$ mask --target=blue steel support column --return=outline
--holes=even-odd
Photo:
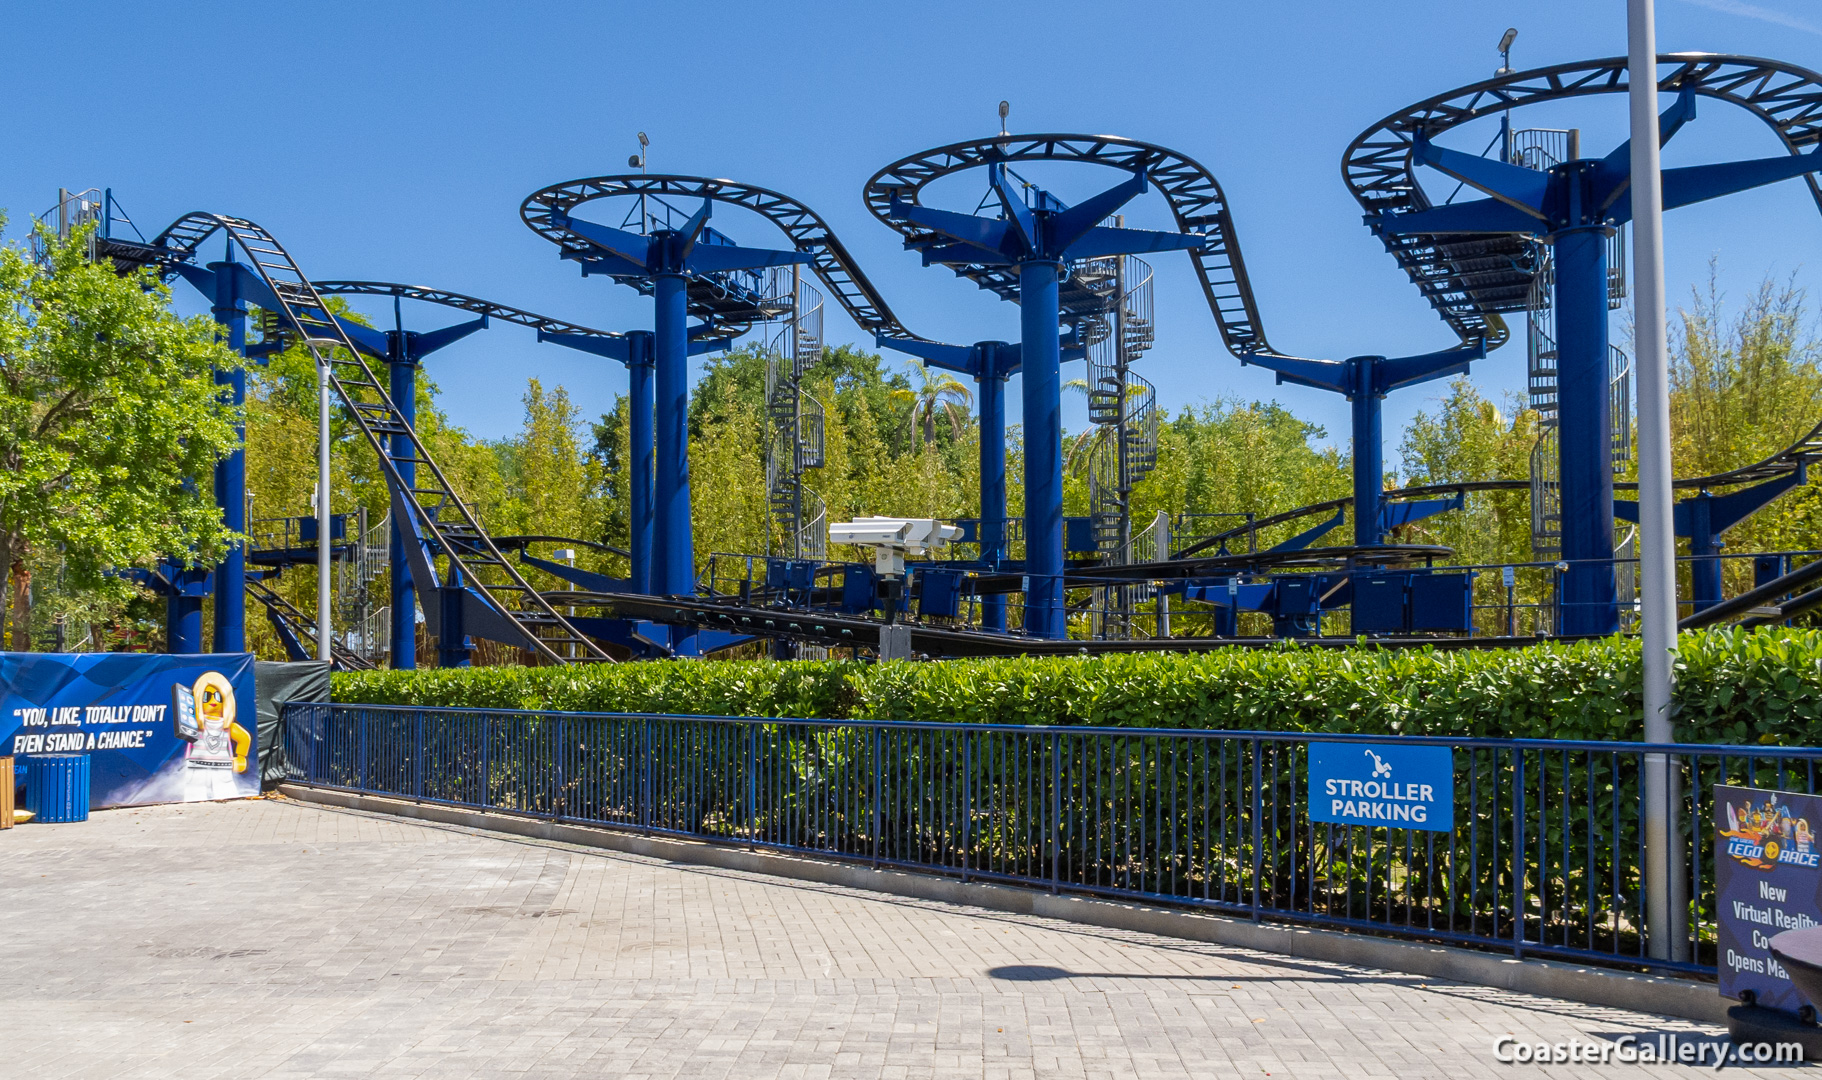
[[[245,652],[245,550],[243,542],[233,543],[215,570],[213,649],[217,652]],[[246,527],[245,419],[236,424],[236,447],[214,466],[215,500],[226,528],[244,534]],[[246,311],[237,290],[237,271],[232,263],[221,262],[208,265],[214,276],[215,291],[211,314],[224,329],[227,347],[244,357],[246,342]],[[246,383],[244,367],[227,371],[217,370],[213,376],[217,385],[223,388],[221,396],[238,409],[244,406]],[[200,624],[195,634],[200,645]]]
[[[1607,228],[1588,227],[1563,230],[1555,239],[1560,462],[1563,559],[1570,565],[1563,582],[1563,629],[1566,634],[1609,634],[1619,630],[1615,577],[1612,563],[1614,528],[1608,323]]]
[[[399,522],[394,520],[390,529],[389,548],[391,594],[391,667],[400,670],[414,669],[416,665],[416,587]],[[408,340],[401,331],[392,335],[388,358],[390,395],[403,419],[415,428],[415,388],[418,365],[409,349]],[[406,488],[415,487],[415,464],[411,441],[401,433],[391,436],[391,452],[399,475]]]
[[[691,505],[687,448],[688,342],[686,276],[680,273],[654,274],[655,322],[655,440],[654,543],[656,550],[653,593],[664,595],[694,595],[694,577]],[[696,655],[695,635],[688,628],[673,629],[674,655]]]
[[[1695,557],[1691,563],[1691,595],[1693,612],[1700,612],[1721,602],[1723,595],[1722,562],[1718,555],[1723,545],[1714,527],[1712,511],[1714,500],[1704,491],[1696,499],[1688,500],[1682,505],[1687,506],[1690,555]]]
[[[452,558],[449,563],[446,580],[438,592],[439,605],[438,666],[442,668],[471,666],[471,641],[465,630],[463,590],[465,583],[459,564]]]
[[[627,465],[629,476],[630,586],[633,592],[647,594],[653,592],[654,526],[653,496],[654,474],[653,388],[653,334],[638,330],[627,335],[629,387],[629,459]]]
[[[980,505],[979,548],[982,561],[989,570],[996,569],[1006,555],[1005,526],[1007,509],[1005,435],[1005,379],[999,355],[1000,342],[982,342],[975,347],[978,353],[980,426]],[[980,607],[981,627],[988,630],[1005,631],[1007,623],[1006,601],[1003,593],[982,597]]]
[[[1353,435],[1354,541],[1356,546],[1376,546],[1381,542],[1380,515],[1383,487],[1383,443],[1381,398],[1375,391],[1374,369],[1382,357],[1358,357],[1349,361],[1352,385],[1350,395]]]
[[[194,654],[203,652],[202,627],[202,598],[208,591],[210,580],[208,571],[201,568],[186,570],[167,562],[166,571],[171,580],[172,590],[167,599],[167,652],[174,654]]]
[[[1061,263],[1053,260],[1033,259],[1019,263],[1020,282],[1026,572],[1029,576],[1025,618],[1026,633],[1047,638],[1064,638],[1062,460],[1060,406],[1059,280]]]

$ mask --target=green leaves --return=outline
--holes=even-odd
[[[1198,654],[1128,654],[1081,658],[1019,658],[877,665],[841,661],[660,663],[570,668],[486,668],[335,675],[335,700],[364,703],[1019,724],[1046,724],[1610,740],[1636,740],[1643,735],[1638,642],[1616,638],[1590,642],[1550,643],[1517,650],[1227,649]],[[1690,742],[1822,745],[1822,632],[1769,628],[1685,634],[1679,660],[1677,738]]]
[[[107,568],[147,563],[167,553],[202,564],[215,560],[230,539],[203,486],[213,466],[237,444],[238,411],[221,399],[214,372],[236,369],[242,361],[219,342],[214,324],[203,318],[181,319],[169,311],[169,292],[147,270],[123,277],[110,265],[88,259],[86,231],[64,240],[41,234],[49,256],[46,265],[35,264],[16,246],[0,248],[0,531],[16,549],[27,545],[59,547],[73,584],[105,588]]]

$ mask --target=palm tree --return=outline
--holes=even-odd
[[[926,446],[934,442],[936,416],[940,412],[948,419],[953,434],[959,437],[965,429],[973,395],[965,385],[946,372],[918,365],[916,369],[921,376],[922,384],[918,389],[894,389],[889,398],[893,405],[909,405],[907,429],[914,432],[921,426],[923,441]]]

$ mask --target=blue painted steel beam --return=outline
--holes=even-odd
[[[629,517],[632,586],[635,592],[650,594],[653,590],[653,566],[655,542],[654,498],[653,491],[655,467],[654,398],[655,348],[652,332],[641,331],[626,335],[632,348],[628,360],[629,388]]]
[[[748,248],[726,243],[702,243],[714,202],[707,199],[681,230],[663,230],[647,235],[611,228],[554,210],[550,219],[620,265],[608,271],[616,278],[650,280],[654,303],[654,328],[650,343],[653,395],[651,438],[654,458],[649,592],[660,595],[693,595],[695,586],[688,449],[688,356],[728,345],[725,337],[704,338],[702,327],[693,332],[688,324],[688,284],[691,276],[812,262],[812,256],[803,252]],[[643,476],[640,458],[644,434],[637,429],[643,389],[640,368],[628,362],[632,375],[634,473]],[[684,656],[698,655],[694,629],[677,627],[671,630],[673,654]],[[643,547],[636,508],[632,548],[638,553]],[[596,258],[585,256],[581,258],[585,275]]]
[[[540,332],[537,339],[624,362],[628,368],[629,460],[626,465],[629,499],[630,580],[636,593],[652,592],[654,531],[653,516],[654,450],[653,417],[653,334],[648,331],[633,331],[620,338]]]
[[[395,331],[383,333],[363,327],[368,337],[355,343],[365,351],[372,343],[372,335],[377,335],[383,344],[389,377],[389,394],[405,423],[416,428],[416,374],[426,356],[489,326],[487,316],[424,333],[406,331],[399,319],[398,300],[395,296]],[[408,670],[416,668],[417,583],[412,570],[408,541],[395,514],[388,536],[391,639],[390,662],[393,669]],[[410,439],[402,434],[391,435],[389,451],[404,487],[415,487],[416,464]],[[349,321],[338,319],[346,329]]]
[[[1346,510],[1338,508],[1334,517],[1320,523],[1268,549],[1266,553],[1273,553],[1305,550],[1315,541],[1342,524],[1346,516]]]
[[[978,386],[976,397],[980,413],[980,444],[979,451],[980,507],[979,529],[973,540],[978,543],[981,567],[997,570],[1006,559],[1006,517],[1007,507],[1005,425],[1005,380],[1021,370],[1021,345],[988,340],[967,347],[919,339],[894,338],[878,333],[876,345],[913,355],[924,364],[973,377]],[[1007,615],[1004,595],[994,594],[981,597],[980,619],[983,629],[1005,631]],[[1072,349],[1062,348],[1065,357]]]
[[[1023,408],[1026,577],[1025,631],[1037,637],[1065,637],[1060,368],[1065,346],[1059,330],[1062,315],[1059,285],[1065,263],[1074,259],[1163,250],[1189,250],[1206,244],[1203,235],[1101,227],[1097,223],[1146,187],[1142,171],[1072,208],[1041,189],[1020,190],[1009,180],[1003,163],[988,165],[989,184],[1000,205],[1001,217],[991,218],[934,209],[892,198],[889,216],[929,229],[931,234],[906,241],[931,261],[979,262],[984,248],[1018,265],[1022,339],[1019,351]],[[988,510],[985,479],[996,467],[986,460],[983,446],[983,528],[996,516]],[[960,364],[959,355],[933,350]]]
[[[1063,503],[1060,401],[1059,285],[1061,262],[1034,258],[1019,263],[1021,331],[1026,570],[1029,581],[1024,624],[1027,633],[1046,638],[1065,637]]]
[[[1608,230],[1602,226],[1561,230],[1555,240],[1557,363],[1562,532],[1562,559],[1570,565],[1562,585],[1563,632],[1570,634],[1610,634],[1619,630],[1613,539],[1612,395],[1609,365]]]
[[[664,595],[694,595],[694,571],[690,479],[688,457],[688,373],[687,276],[679,271],[654,275],[655,453],[653,593]],[[696,656],[693,631],[684,626],[672,629],[672,649],[679,656]]]
[[[979,358],[978,397],[980,412],[980,515],[979,552],[982,563],[989,570],[998,569],[1007,556],[1006,531],[1007,507],[1005,390],[1007,376],[1019,367],[1020,346],[996,341],[984,341],[973,347]],[[1001,593],[981,598],[980,612],[982,629],[1004,631],[1007,625],[1006,599]]]
[[[1555,245],[1560,463],[1564,560],[1570,565],[1562,581],[1563,632],[1571,634],[1604,634],[1618,630],[1617,594],[1612,563],[1614,512],[1612,493],[1611,402],[1606,251],[1610,231],[1631,217],[1629,160],[1618,149],[1603,159],[1580,159],[1540,172],[1437,147],[1420,136],[1414,140],[1414,159],[1480,190],[1493,198],[1374,218],[1371,223],[1380,233],[1529,233]],[[1664,208],[1669,209],[1801,175],[1822,167],[1822,154],[1815,153],[1663,170]],[[1659,118],[1659,143],[1668,140],[1695,114],[1692,94],[1686,90]],[[1704,558],[1696,590],[1705,596],[1718,593],[1718,562]],[[1703,530],[1708,536],[1697,543],[1706,549],[1715,531]]]
[[[245,542],[235,540],[217,566],[214,599],[213,652],[237,653],[246,651],[245,604]],[[242,535],[246,530],[246,432],[244,417],[235,423],[235,448],[214,466],[214,496],[225,528]],[[237,286],[241,277],[229,262],[210,264],[214,276],[211,315],[224,328],[227,347],[245,358],[247,306]],[[245,406],[246,378],[244,366],[228,371],[217,370],[213,376],[223,398],[239,412]]]
[[[1379,509],[1379,527],[1382,535],[1395,529],[1445,512],[1462,509],[1466,498],[1461,492],[1453,496],[1439,499],[1411,500],[1389,503],[1382,503]]]
[[[393,514],[388,539],[390,598],[390,664],[396,670],[411,670],[416,668],[416,617],[417,593],[405,536],[398,516]],[[419,363],[404,349],[401,332],[394,340],[399,347],[388,357],[389,393],[402,419],[416,429],[416,379]],[[403,485],[408,488],[415,486],[416,464],[409,439],[400,434],[391,436],[390,454]]]
[[[1673,527],[1675,536],[1688,539],[1691,562],[1691,597],[1693,610],[1699,612],[1720,603],[1723,599],[1721,550],[1726,546],[1722,538],[1725,532],[1790,490],[1807,483],[1807,467],[1804,463],[1798,469],[1720,497],[1703,490],[1692,498],[1675,503],[1673,510]],[[1635,523],[1639,520],[1638,503],[1631,500],[1615,500],[1614,509],[1617,519]]]
[[[1337,362],[1262,354],[1242,355],[1242,362],[1266,367],[1277,373],[1278,380],[1344,394],[1351,404],[1354,495],[1354,543],[1358,546],[1380,545],[1388,528],[1383,502],[1384,463],[1382,401],[1388,392],[1452,374],[1466,374],[1472,361],[1486,357],[1484,340],[1468,345],[1407,357],[1360,356]]]

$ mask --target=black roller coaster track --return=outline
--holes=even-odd
[[[321,294],[272,235],[252,221],[197,211],[178,220],[152,241],[142,261],[166,267],[192,258],[206,239],[220,230],[241,247],[283,310],[275,313],[295,329],[370,444],[387,475],[400,528],[409,532],[412,551],[443,553],[461,570],[464,581],[526,646],[551,663],[567,663],[566,652],[597,662],[611,659],[598,645],[575,629],[506,559],[455,491],[419,436],[400,414],[386,390],[340,325],[329,317]],[[421,466],[415,485],[405,485],[385,440],[402,436],[410,445],[410,460]]]
[[[1531,104],[1628,91],[1627,59],[1613,57],[1521,71],[1449,91],[1390,114],[1356,138],[1343,155],[1342,176],[1371,222],[1380,215],[1427,209],[1431,203],[1418,181],[1411,151],[1419,131],[1430,139],[1457,126]],[[1519,261],[1529,238],[1518,234],[1501,237],[1444,234],[1383,238],[1387,248],[1447,323],[1466,340],[1502,310],[1522,310],[1531,274]],[[1666,92],[1688,91],[1742,107],[1770,127],[1793,156],[1822,141],[1822,75],[1804,68],[1761,58],[1703,53],[1673,53],[1659,56],[1659,87]],[[1675,481],[1680,488],[1714,487],[1768,479],[1795,469],[1800,460],[1822,454],[1821,422],[1791,446],[1759,462],[1722,473]],[[1804,177],[1818,206],[1822,210],[1822,183],[1812,173]]]
[[[595,609],[613,617],[722,630],[736,634],[783,639],[839,648],[877,649],[884,621],[831,612],[802,611],[748,606],[733,602],[577,591],[550,594],[554,602]],[[1194,652],[1237,647],[1284,648],[1284,638],[1217,638],[1179,637],[1145,640],[1050,639],[910,623],[911,649],[930,658],[1042,655],[1058,656],[1161,651]],[[1432,647],[1440,649],[1483,649],[1535,643],[1535,638],[1466,637],[1376,638],[1374,644],[1387,647]],[[1322,648],[1350,648],[1359,646],[1354,637],[1302,638],[1301,645]]]
[[[329,280],[314,283],[320,295],[350,295],[387,296],[435,304],[530,328],[540,332],[603,337],[622,337],[619,333],[600,330],[448,290],[388,282],[348,280]]]
[[[871,212],[883,223],[915,240],[927,234],[889,215],[894,194],[903,202],[917,203],[926,185],[956,171],[1002,162],[1057,161],[1101,165],[1136,173],[1143,170],[1167,201],[1180,231],[1206,235],[1205,248],[1187,253],[1197,271],[1208,304],[1228,349],[1241,359],[1255,355],[1286,356],[1269,344],[1240,248],[1230,205],[1214,175],[1199,162],[1165,147],[1116,136],[1050,133],[1000,136],[952,144],[907,157],[879,171],[867,182],[864,197]],[[955,273],[1008,300],[1017,298],[1017,272],[1004,267],[973,265],[958,267]],[[1504,341],[1502,334],[1488,343],[1490,348]]]
[[[1430,203],[1417,178],[1412,153],[1416,133],[1432,137],[1460,125],[1528,104],[1628,91],[1626,58],[1614,57],[1523,71],[1449,91],[1390,114],[1356,138],[1343,156],[1342,176],[1371,221],[1377,215],[1426,209]],[[1443,318],[1465,338],[1500,310],[1522,309],[1531,273],[1517,264],[1529,238],[1445,235],[1385,238],[1386,246]],[[1773,129],[1794,155],[1822,141],[1822,74],[1777,61],[1719,54],[1682,53],[1660,55],[1659,89],[1672,92],[1684,89],[1745,108]],[[1705,489],[1766,480],[1795,470],[1804,460],[1822,456],[1822,422],[1789,446],[1758,462],[1722,473],[1674,480],[1676,489]],[[1201,540],[1179,554],[1192,555],[1254,530],[1352,506],[1351,496],[1289,510]],[[1405,488],[1385,493],[1390,500],[1473,492],[1529,489],[1529,481],[1513,479]],[[1821,209],[1822,185],[1813,174],[1804,177]]]
[[[746,208],[767,218],[789,237],[796,250],[812,256],[811,269],[859,326],[878,335],[898,340],[926,340],[906,328],[826,223],[806,205],[776,191],[723,179],[673,175],[626,174],[579,179],[551,186],[530,195],[521,206],[521,216],[528,226],[566,251],[580,257],[595,250],[587,240],[552,222],[552,211],[568,214],[589,201],[613,197],[646,196],[713,200]]]

